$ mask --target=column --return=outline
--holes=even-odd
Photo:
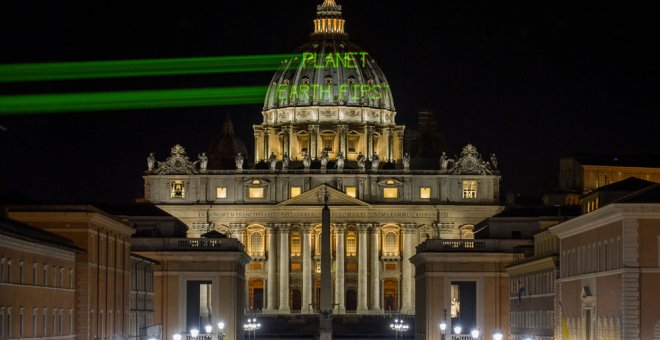
[[[340,124],[339,126],[338,124],[339,145],[339,152],[341,152],[344,158],[347,158],[348,153],[347,140],[348,129],[348,125]]]
[[[308,126],[309,138],[309,149],[308,147],[310,158],[314,159],[318,158],[318,137],[319,125],[312,124]]]
[[[262,160],[266,160],[269,158],[270,154],[269,149],[270,151],[269,138],[270,136],[268,128],[264,128],[263,135],[263,153],[261,158]]]
[[[379,224],[374,224],[371,228],[371,297],[371,309],[374,311],[381,311],[380,302],[380,293],[381,289],[380,278],[380,262],[379,251],[380,249],[379,244],[380,232],[381,228]]]
[[[259,160],[260,160],[262,156],[260,151],[260,147],[259,138],[262,137],[262,130],[257,130],[256,126],[255,125],[254,132],[254,160],[256,164]]]
[[[367,288],[368,284],[367,279],[367,238],[368,224],[358,224],[359,237],[358,241],[359,245],[358,254],[358,290],[357,313],[363,313],[367,311]]]
[[[398,161],[398,159],[403,159],[404,153],[404,135],[405,127],[401,126],[396,128],[396,134],[397,146],[396,150],[398,154],[399,155],[394,155]]]
[[[290,313],[289,298],[289,260],[290,256],[289,249],[289,224],[278,224],[277,226],[280,231],[280,246],[279,250],[280,266],[280,276],[279,311],[283,313]]]
[[[303,258],[302,273],[303,277],[302,304],[301,309],[303,314],[308,313],[313,313],[313,309],[309,307],[312,302],[312,259],[311,255],[312,233],[312,226],[307,223],[303,224],[302,253]]]
[[[290,137],[291,127],[289,126],[283,126],[282,129],[282,139],[283,137],[282,144],[282,155],[286,154],[289,158],[291,158],[290,147]]]
[[[341,314],[345,313],[346,310],[345,305],[345,290],[344,286],[345,274],[345,243],[344,239],[345,231],[345,224],[336,224],[336,240],[337,238],[336,252],[335,285],[335,302],[334,313]]]
[[[365,127],[366,143],[366,153],[365,157],[369,160],[371,160],[374,152],[373,138],[374,132],[374,126],[368,125]]]
[[[416,224],[402,224],[402,235],[403,239],[402,242],[403,246],[402,257],[402,275],[401,294],[402,298],[401,313],[414,313],[413,298],[413,293],[412,289],[413,281],[412,263],[408,260],[413,256],[413,240],[416,230]]]
[[[387,162],[391,162],[393,161],[394,141],[393,129],[391,128],[386,128],[385,130],[385,134],[387,138],[387,153],[386,158]]]
[[[267,293],[267,301],[266,310],[271,313],[277,309],[276,304],[275,294],[276,286],[276,239],[277,235],[273,223],[267,225],[268,252],[267,265]]]

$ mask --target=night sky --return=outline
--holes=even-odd
[[[484,155],[497,153],[502,171],[504,190],[535,196],[552,187],[558,175],[558,157],[578,152],[597,153],[660,153],[658,83],[658,32],[656,10],[624,4],[528,1],[517,3],[497,1],[412,1],[340,0],[351,40],[369,51],[387,75],[398,111],[397,122],[415,128],[418,110],[434,110],[451,155],[459,152],[466,143],[474,143]],[[0,63],[188,57],[289,53],[308,39],[318,1],[231,1],[199,2],[91,1],[85,2],[53,1],[12,1],[3,4],[0,22]],[[142,195],[142,177],[149,151],[163,161],[173,144],[181,143],[192,157],[205,150],[220,131],[225,115],[230,114],[249,151],[253,150],[251,125],[261,122],[261,105],[246,106],[169,109],[16,116],[0,116],[0,154],[0,196],[5,201],[33,200],[42,202],[127,203]],[[173,88],[240,85],[268,85],[273,72],[247,74],[158,77],[0,85],[0,94]]]

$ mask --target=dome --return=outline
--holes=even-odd
[[[317,7],[317,19],[313,21],[315,29],[311,36],[310,41],[298,48],[291,57],[282,62],[282,67],[275,73],[269,86],[264,106],[264,111],[283,108],[313,106],[348,106],[365,107],[395,111],[392,95],[386,77],[376,62],[365,50],[349,41],[348,35],[344,31],[344,21],[341,17],[341,6],[337,5],[334,0],[325,0],[323,4]]]
[[[228,115],[223,125],[223,135],[214,141],[210,146],[207,152],[207,156],[209,161],[208,165],[208,169],[215,170],[229,170],[236,169],[235,160],[236,154],[241,153],[247,160],[247,149],[244,143],[234,135],[233,124]]]

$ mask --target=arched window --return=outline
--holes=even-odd
[[[299,233],[293,233],[291,239],[291,256],[300,256],[301,252],[301,238]]]
[[[390,231],[386,233],[385,238],[385,253],[389,255],[396,255],[398,251],[397,246],[397,237],[395,232],[391,231]]]
[[[316,255],[320,255],[321,253],[321,233],[319,230],[319,232],[315,234],[315,253]]]
[[[263,234],[259,231],[255,231],[251,233],[250,238],[250,253],[256,255],[265,253],[264,252]]]

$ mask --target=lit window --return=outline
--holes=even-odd
[[[263,236],[261,232],[253,232],[250,236],[250,253],[254,255],[259,255],[264,253],[263,246]]]
[[[254,199],[259,199],[264,198],[264,188],[249,188],[249,198]]]
[[[301,271],[302,269],[301,264],[299,263],[291,263],[291,271]]]
[[[227,198],[227,188],[225,187],[217,187],[216,190],[216,198],[221,199]]]
[[[290,197],[292,197],[292,198],[300,195],[302,190],[302,188],[300,187],[291,187],[290,190]]]
[[[346,250],[347,256],[354,256],[356,255],[357,243],[356,238],[354,234],[350,234],[347,236],[346,243]]]
[[[394,199],[398,198],[398,188],[383,188],[383,197],[386,199]]]
[[[420,188],[420,198],[423,199],[430,199],[431,197],[431,188],[429,187],[424,187]]]
[[[465,180],[461,183],[463,183],[463,198],[466,199],[476,199],[477,197],[477,181],[475,180]]]
[[[385,238],[385,253],[391,256],[395,256],[397,253],[397,238],[395,232],[390,231],[386,233]]]
[[[182,181],[172,181],[171,184],[171,198],[174,199],[184,199],[185,197],[185,189],[184,182]]]
[[[299,234],[298,233],[294,233],[291,238],[291,256],[300,256],[301,250],[301,238]]]
[[[357,192],[356,187],[346,187],[345,190],[346,194],[351,197],[357,197]]]

